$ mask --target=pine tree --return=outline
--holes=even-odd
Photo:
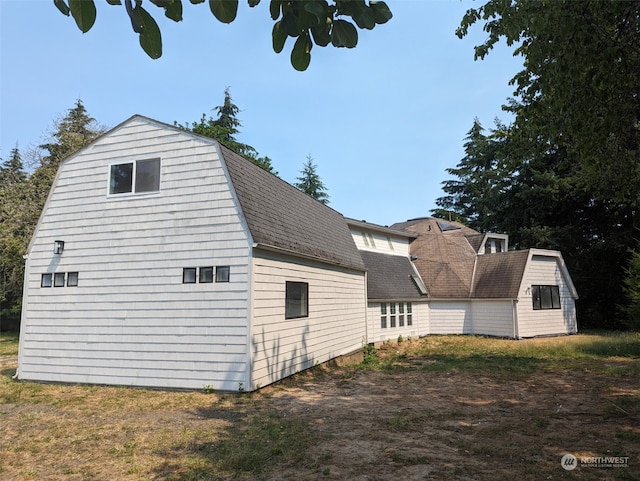
[[[301,172],[301,176],[297,178],[298,182],[293,185],[320,202],[326,205],[329,203],[329,195],[327,194],[327,190],[320,178],[317,172],[317,167],[313,162],[312,158],[309,154]]]
[[[216,140],[237,153],[247,158],[255,164],[267,171],[277,175],[273,168],[271,159],[267,156],[263,157],[259,157],[257,150],[252,146],[240,142],[236,139],[236,135],[240,133],[239,128],[242,125],[237,116],[241,110],[233,103],[229,88],[227,87],[224,93],[224,99],[223,104],[214,108],[219,116],[215,119],[203,113],[201,119],[197,122],[188,123],[183,125],[175,122],[175,125],[185,130],[189,130],[200,135],[212,138]]]
[[[0,186],[5,187],[12,184],[23,182],[27,177],[23,164],[22,157],[17,145],[11,150],[9,159],[0,166]]]

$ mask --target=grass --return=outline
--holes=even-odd
[[[15,332],[0,332],[0,356],[17,356],[18,352],[19,333]]]
[[[640,432],[635,421],[640,417],[640,333],[591,332],[573,336],[517,341],[476,336],[433,336],[389,344],[377,351],[368,348],[363,364],[346,368],[318,366],[258,393],[232,394],[156,391],[120,387],[46,384],[12,381],[15,365],[0,368],[0,416],[3,422],[3,438],[12,440],[9,444],[0,439],[0,478],[24,480],[41,479],[112,479],[133,480],[162,479],[174,481],[239,479],[277,479],[281,469],[308,473],[307,479],[333,479],[340,474],[341,448],[331,451],[319,447],[328,435],[321,427],[333,422],[331,413],[315,418],[306,415],[313,402],[296,415],[272,401],[279,396],[294,397],[293,390],[307,390],[318,397],[323,382],[334,380],[347,388],[355,377],[375,371],[398,380],[414,377],[433,378],[429,393],[415,402],[393,410],[391,415],[379,417],[370,436],[386,446],[391,438],[394,449],[379,458],[398,467],[439,466],[438,458],[417,449],[400,449],[406,439],[430,439],[488,464],[488,459],[521,458],[523,479],[536,479],[542,459],[559,459],[560,451],[542,456],[532,439],[552,433],[549,443],[560,446],[578,446],[584,437],[581,430],[609,426],[610,432],[605,444],[623,455],[640,446]],[[546,375],[563,387],[577,375],[590,382],[579,388],[601,404],[579,407],[581,415],[553,405],[519,413],[528,397],[517,397],[518,390],[533,386],[538,375]],[[483,378],[491,379],[483,385],[513,385],[513,398],[485,400],[458,396],[457,391],[439,392],[437,379],[457,379],[477,385],[481,395]],[[18,336],[10,333],[0,335],[0,355],[11,356],[17,353]],[[490,443],[502,437],[502,431],[529,439],[524,444],[511,446]],[[560,480],[566,474],[552,462],[544,473]],[[358,391],[342,396],[344,403],[362,403]],[[460,460],[456,469],[475,479],[493,479],[466,473],[469,465]],[[615,479],[633,479],[631,470],[617,470]],[[485,418],[495,411],[504,424],[488,423]],[[349,434],[336,427],[338,441]],[[367,424],[373,419],[370,412],[360,421]],[[447,401],[439,408],[434,403],[439,397]],[[582,471],[591,480],[599,473]],[[402,385],[410,395],[411,380]],[[396,389],[390,389],[390,400],[396,399]],[[377,385],[373,396],[382,395]],[[339,402],[326,397],[322,402]]]
[[[505,378],[534,372],[540,370],[562,370],[587,369],[602,373],[616,375],[640,375],[640,365],[636,362],[629,362],[640,358],[640,333],[626,332],[590,332],[582,334],[552,338],[543,338],[520,340],[513,340],[475,336],[431,336],[399,346],[391,344],[384,346],[375,357],[369,356],[368,362],[362,365],[363,369],[445,371],[470,371],[490,373],[494,376]]]

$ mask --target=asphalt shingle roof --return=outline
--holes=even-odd
[[[332,264],[365,271],[364,264],[356,247],[345,219],[340,213],[326,206],[274,175],[259,167],[221,144],[221,150],[235,190],[254,242],[263,246],[281,249]]]
[[[418,299],[423,298],[411,277],[415,272],[408,258],[403,256],[391,255],[367,251],[359,251],[362,257],[368,272],[367,277],[368,299],[387,300]]]
[[[486,255],[478,256],[472,297],[479,298],[517,298],[529,254],[529,250],[521,250],[519,251],[511,251]]]

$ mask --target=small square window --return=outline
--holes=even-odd
[[[230,267],[228,266],[217,266],[216,269],[216,276],[215,281],[218,282],[229,282],[230,280]]]
[[[188,284],[197,282],[196,281],[196,268],[184,268],[183,271],[183,283]]]
[[[212,283],[213,281],[213,267],[200,267],[199,272],[199,282],[202,283]]]
[[[67,287],[74,287],[78,286],[78,272],[69,272],[67,275]]]
[[[308,283],[298,282],[286,281],[285,290],[285,318],[288,319],[308,317],[309,313],[308,308]]]
[[[53,276],[50,272],[46,274],[42,274],[41,281],[41,287],[52,287],[52,280]]]
[[[54,276],[54,287],[64,287],[65,283],[65,273],[55,273]]]

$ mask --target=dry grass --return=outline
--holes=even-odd
[[[201,392],[172,392],[97,386],[45,385],[11,380],[16,364],[0,364],[0,479],[5,480],[253,480],[402,480],[588,479],[640,479],[640,374],[637,336],[586,335],[521,342],[473,337],[440,336],[385,346],[366,367],[327,368],[318,367],[254,394],[205,394]],[[629,466],[617,469],[582,468],[573,472],[563,471],[558,460],[568,451],[578,456],[608,455],[631,456]]]

